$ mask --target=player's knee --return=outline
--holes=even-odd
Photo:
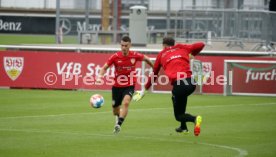
[[[130,101],[124,101],[123,104],[125,107],[128,107],[130,103]]]
[[[124,107],[128,107],[130,103],[131,99],[132,98],[126,97],[125,97],[122,103],[122,104]]]
[[[175,119],[180,122],[182,121],[182,116],[180,115],[175,115]]]
[[[119,115],[120,113],[120,108],[119,107],[115,107],[114,109],[113,107],[113,115]]]

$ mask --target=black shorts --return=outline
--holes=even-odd
[[[186,97],[190,95],[195,91],[196,87],[196,83],[193,78],[187,78],[185,79],[179,80],[174,82],[173,85],[172,94],[176,96],[182,97]]]
[[[134,86],[124,87],[114,87],[113,85],[112,90],[112,106],[115,107],[120,106],[122,102],[125,95],[129,95],[131,97],[133,96],[134,90]]]

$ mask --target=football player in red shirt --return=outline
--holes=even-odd
[[[202,116],[194,116],[186,112],[187,100],[189,95],[193,93],[196,87],[196,83],[192,77],[192,72],[190,69],[190,55],[196,56],[204,47],[204,43],[199,42],[192,44],[179,44],[175,45],[175,40],[170,37],[164,37],[163,40],[163,50],[157,55],[155,63],[153,69],[153,74],[150,81],[149,80],[145,86],[145,89],[148,90],[156,78],[161,67],[163,68],[165,73],[168,77],[173,87],[172,92],[172,99],[174,111],[175,119],[181,123],[180,127],[176,128],[176,132],[181,132],[188,133],[188,129],[186,123],[187,122],[195,122],[194,133],[197,137],[200,132],[200,125],[202,121]],[[140,98],[138,96],[138,100],[144,95],[143,91],[137,94],[140,94]],[[136,99],[136,95],[134,95],[134,100]]]
[[[121,51],[117,52],[111,56],[101,69],[98,77],[95,83],[100,83],[106,71],[111,65],[115,65],[115,74],[114,83],[112,87],[112,101],[113,113],[116,118],[116,123],[113,132],[116,134],[120,132],[122,124],[128,113],[128,108],[132,98],[136,81],[136,74],[135,70],[136,70],[135,66],[138,61],[144,61],[153,68],[153,64],[147,56],[137,52],[129,50],[131,46],[131,40],[128,36],[124,36],[121,40]]]

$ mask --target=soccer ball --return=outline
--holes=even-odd
[[[90,99],[90,105],[94,108],[99,108],[103,106],[104,104],[104,99],[102,95],[98,94],[95,94],[91,96]]]

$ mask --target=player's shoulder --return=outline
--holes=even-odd
[[[138,54],[139,52],[131,50],[130,49],[129,54],[134,55]]]
[[[132,56],[143,56],[143,54],[137,51],[129,51],[129,54]]]
[[[182,49],[191,49],[196,46],[204,46],[205,45],[204,42],[193,42],[195,43],[187,44],[180,44],[180,43],[175,45],[175,47]]]
[[[117,52],[113,54],[109,57],[109,59],[107,60],[113,61],[121,57],[119,57],[120,55],[121,54]]]
[[[177,44],[173,47],[176,49],[185,49],[189,47],[189,45],[187,44],[179,44],[181,43]]]
[[[110,56],[112,57],[110,58],[116,58],[120,56],[121,54],[121,52],[119,51],[117,52],[116,52]]]

